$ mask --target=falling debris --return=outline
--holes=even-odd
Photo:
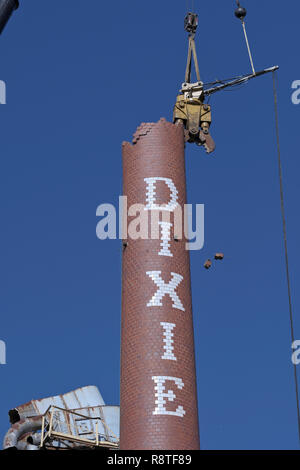
[[[212,264],[212,263],[211,259],[207,259],[204,264],[204,268],[208,270],[209,269],[211,268]],[[223,260],[224,258],[224,254],[222,253],[217,253],[214,255],[214,259],[217,260]]]
[[[210,259],[209,259],[205,262],[204,266],[206,270],[207,269],[208,270],[212,265],[212,263]]]

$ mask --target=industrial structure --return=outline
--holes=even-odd
[[[198,421],[193,325],[189,253],[184,232],[184,209],[186,202],[185,147],[186,141],[206,148],[207,153],[213,152],[215,145],[210,133],[212,119],[211,108],[205,101],[206,97],[225,88],[234,86],[266,73],[275,71],[278,66],[255,73],[251,54],[252,74],[206,84],[201,81],[194,38],[198,24],[198,16],[191,12],[186,15],[184,26],[188,34],[188,55],[185,77],[174,107],[173,124],[162,119],[156,123],[142,123],[138,128],[131,143],[123,142],[123,193],[127,198],[128,207],[142,207],[147,217],[147,236],[136,239],[126,238],[123,253],[122,289],[120,440],[120,449],[140,449],[195,450],[200,449]],[[238,4],[236,15],[242,22],[246,36],[244,20],[247,11]],[[192,83],[191,75],[193,60],[197,81]],[[134,210],[125,221],[126,228],[135,214]],[[217,253],[214,259],[223,259],[223,254]],[[208,270],[212,263],[209,259],[205,265]]]
[[[185,29],[188,34],[188,56],[184,82],[176,99],[172,123],[162,119],[154,123],[142,123],[137,129],[131,142],[123,142],[123,195],[127,197],[127,207],[123,209],[122,313],[121,334],[121,385],[120,408],[105,405],[96,387],[86,387],[64,395],[41,400],[34,400],[10,411],[11,427],[4,440],[4,448],[14,447],[20,449],[57,448],[65,450],[70,448],[91,449],[98,447],[126,450],[196,450],[200,448],[198,423],[198,414],[189,251],[184,226],[184,209],[186,202],[185,147],[187,142],[204,147],[208,153],[213,152],[215,145],[210,133],[212,119],[211,106],[204,100],[211,95],[228,87],[239,85],[264,74],[277,71],[278,67],[272,67],[256,73],[248,41],[245,25],[246,10],[237,2],[236,16],[242,23],[251,65],[252,73],[227,80],[218,80],[206,84],[201,81],[195,43],[195,36],[198,24],[198,16],[190,11],[185,18]],[[147,236],[131,238],[128,229],[138,210],[145,221]],[[19,2],[11,0],[0,0],[0,31]],[[203,266],[208,270],[213,264],[209,258]],[[214,260],[224,259],[223,253],[215,253]],[[192,82],[192,65],[194,61],[196,81]],[[1,24],[1,5],[7,6]],[[127,208],[136,208],[133,212]]]
[[[148,220],[149,234],[154,231],[153,239],[129,239],[123,254],[122,287],[122,300],[120,434],[121,449],[199,449],[199,443],[197,402],[189,257],[183,232],[183,216],[180,223],[175,222],[176,207],[183,208],[186,201],[184,142],[184,128],[182,123],[173,124],[162,119],[156,123],[145,123],[140,126],[134,136],[133,144],[123,143],[123,193],[128,199],[128,207],[143,203]],[[150,215],[156,212],[170,216],[157,218],[155,224]]]
[[[106,405],[97,387],[93,386],[87,386],[65,394],[32,401],[17,407],[9,411],[11,426],[4,439],[3,449],[14,448],[20,450],[38,450],[42,448],[50,450],[87,449],[103,448],[108,449],[119,449],[119,407]]]

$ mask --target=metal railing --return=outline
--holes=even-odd
[[[106,424],[104,419],[99,416],[90,416],[84,415],[74,410],[68,410],[54,406],[50,406],[42,417],[41,442],[39,447],[43,447],[48,443],[52,443],[56,448],[59,443],[65,444],[65,447],[77,447],[79,446],[113,448],[118,449],[119,445],[119,439]]]

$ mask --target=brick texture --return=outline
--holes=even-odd
[[[123,252],[122,275],[121,388],[120,409],[121,413],[120,436],[120,449],[181,450],[199,449],[199,441],[193,328],[191,297],[189,252],[185,248],[186,239],[174,240],[174,228],[171,226],[169,246],[162,247],[161,230],[159,231],[160,239],[136,240],[128,239],[128,244]],[[133,143],[123,142],[123,194],[128,197],[128,207],[133,204],[147,204],[147,199],[145,178],[160,178],[155,185],[155,204],[163,204],[170,200],[171,190],[162,178],[168,178],[173,182],[178,192],[178,203],[182,208],[186,201],[184,146],[184,131],[181,124],[175,125],[162,119],[156,123],[142,123],[134,135]],[[159,292],[160,286],[164,295]]]

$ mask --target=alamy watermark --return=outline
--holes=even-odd
[[[299,105],[300,103],[300,80],[294,80],[291,86],[292,89],[294,90],[291,96],[292,103],[296,105]]]
[[[291,358],[293,364],[296,365],[300,364],[300,340],[295,340],[292,344],[292,346],[291,346],[294,351]]]
[[[2,340],[0,340],[0,365],[5,365],[6,363],[6,343]],[[0,80],[0,104],[6,104],[6,83],[2,80]]]
[[[171,197],[168,203],[160,205],[156,204],[153,199],[146,204],[134,204],[128,207],[126,196],[119,196],[119,207],[115,208],[114,204],[106,203],[97,206],[96,215],[101,218],[96,227],[96,234],[99,240],[114,239],[128,240],[149,239],[158,239],[162,241],[161,245],[163,253],[166,255],[170,254],[169,248],[171,240],[186,240],[185,246],[187,250],[201,250],[204,245],[204,204],[196,204],[193,208],[193,204],[186,204],[182,207]]]
[[[6,363],[6,343],[2,340],[0,340],[0,365],[5,365]]]
[[[6,83],[2,80],[0,80],[0,104],[6,104]]]

